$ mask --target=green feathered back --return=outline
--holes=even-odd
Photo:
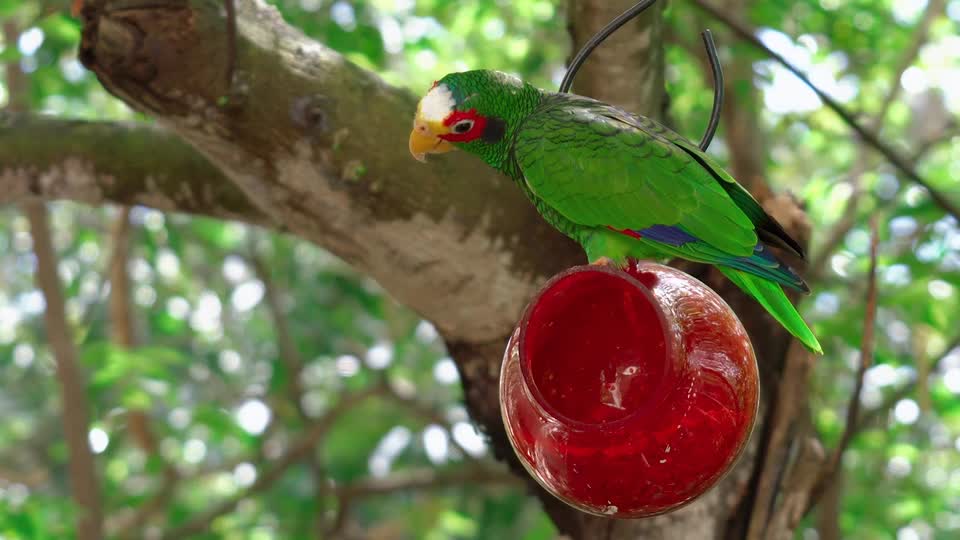
[[[750,256],[758,240],[753,224],[712,175],[678,146],[666,139],[656,124],[640,125],[638,120],[608,105],[584,98],[554,95],[522,122],[515,137],[514,154],[527,184],[532,192],[569,219],[582,225],[638,230],[657,224],[682,226],[692,235],[732,255]]]

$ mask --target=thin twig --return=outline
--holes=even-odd
[[[827,265],[833,252],[841,245],[846,236],[858,223],[856,218],[860,198],[863,192],[860,182],[862,175],[872,169],[875,164],[866,165],[866,156],[861,155],[853,171],[847,181],[854,185],[854,190],[847,202],[842,215],[827,234],[827,238],[813,258],[807,273],[808,281],[812,284],[823,279],[826,274]],[[921,142],[916,148],[910,158],[910,162],[917,163],[939,144],[949,140],[956,134],[948,124],[942,133]],[[897,200],[895,196],[877,205],[875,211],[885,210],[893,206]]]
[[[335,488],[336,494],[353,499],[366,496],[387,494],[399,491],[422,489],[434,489],[453,486],[489,484],[519,487],[527,485],[520,477],[508,471],[486,465],[473,465],[442,472],[431,468],[399,471],[385,478],[369,478]]]
[[[911,394],[917,387],[918,381],[915,379],[889,394],[879,406],[863,413],[856,421],[853,428],[855,433],[862,431],[865,427],[873,423],[879,416],[893,408],[898,402]],[[933,373],[939,370],[942,363],[947,356],[955,349],[960,348],[960,335],[957,335],[948,343],[937,357],[937,360],[931,364],[929,371]]]
[[[321,417],[315,421],[297,441],[280,457],[264,463],[255,481],[249,487],[178,527],[165,533],[163,537],[171,540],[184,538],[204,532],[215,519],[230,512],[243,500],[269,489],[290,467],[307,459],[318,446],[329,430],[344,413],[363,401],[373,396],[386,394],[383,385],[373,385],[363,390],[342,396],[338,402]]]
[[[226,16],[226,29],[227,49],[225,75],[226,88],[228,93],[232,93],[233,87],[235,69],[237,58],[237,18],[235,0],[224,0]]]
[[[176,468],[164,459],[159,450],[157,438],[152,429],[148,411],[141,409],[131,409],[126,414],[128,431],[137,445],[150,458],[160,460],[163,466],[161,483],[158,490],[129,514],[119,514],[115,521],[107,523],[107,529],[111,531],[111,535],[120,538],[131,538],[139,534],[150,518],[165,509],[175,494],[180,475]],[[112,228],[112,241],[113,249],[109,261],[110,290],[109,307],[112,340],[119,348],[135,348],[136,343],[130,299],[130,281],[127,267],[129,259],[130,227],[131,207],[122,207]]]
[[[89,413],[90,407],[84,385],[84,377],[79,366],[77,351],[71,337],[72,333],[66,318],[64,297],[57,273],[57,263],[47,216],[46,208],[42,202],[32,201],[23,205],[30,227],[37,264],[36,282],[45,299],[44,318],[48,343],[53,351],[56,364],[56,376],[59,383],[62,397],[62,420],[68,451],[68,466],[72,496],[78,507],[77,537],[81,540],[97,540],[102,537],[103,525],[103,516],[100,488],[93,456],[88,440],[90,426]]]
[[[291,403],[299,419],[305,424],[309,424],[311,419],[304,406],[304,394],[301,376],[305,363],[287,322],[287,317],[281,304],[281,295],[268,265],[257,253],[255,243],[251,242],[249,246],[249,259],[255,274],[263,285],[266,304],[272,318],[279,357],[286,371],[286,392],[277,398],[284,398]],[[310,464],[315,480],[315,499],[320,507],[317,512],[317,518],[321,524],[324,514],[322,507],[329,493],[329,484],[326,480],[326,467],[322,460],[315,455],[310,455]],[[271,424],[276,421],[276,414],[271,420]]]
[[[447,421],[443,414],[435,408],[429,404],[413,398],[400,395],[395,389],[385,382],[387,390],[384,397],[392,401],[398,406],[419,417],[426,422],[442,426],[448,433],[449,438],[454,447],[462,454],[465,459],[473,459],[473,457],[456,439],[447,425]]]
[[[716,7],[706,0],[693,0],[693,3],[712,16],[726,25],[745,41],[758,48],[771,58],[775,60],[796,76],[818,95],[820,99],[857,133],[861,139],[880,153],[907,178],[926,189],[935,203],[947,212],[960,219],[960,207],[935,188],[912,167],[905,158],[881,140],[878,136],[855,119],[853,114],[848,111],[839,103],[814,84],[810,80],[802,71],[765,45],[755,34],[751,28],[724,11]]]
[[[828,461],[820,472],[819,477],[811,493],[808,503],[811,507],[815,504],[839,470],[843,454],[856,434],[857,421],[860,415],[861,397],[866,371],[872,365],[875,346],[875,332],[877,305],[877,267],[879,244],[879,234],[876,216],[873,216],[870,223],[871,233],[870,258],[863,329],[859,367],[855,376],[855,385],[848,403],[844,430]]]
[[[856,217],[862,192],[862,176],[873,167],[861,147],[862,141],[858,143],[858,156],[854,171],[847,180],[854,188],[843,212],[842,216],[832,228],[818,254],[811,263],[807,273],[808,281],[813,282],[823,277],[829,257],[841,244],[846,236],[857,223]],[[878,132],[882,127],[889,109],[896,100],[902,86],[900,81],[904,72],[915,63],[920,51],[929,37],[929,28],[933,21],[945,8],[943,0],[931,0],[928,4],[923,17],[914,34],[910,45],[901,57],[893,76],[889,81],[890,89],[886,94],[877,113],[867,122],[874,132]],[[915,165],[932,146],[921,143],[909,160]]]
[[[808,282],[812,284],[821,280],[826,273],[829,261],[835,250],[841,246],[847,235],[857,223],[857,215],[860,205],[860,200],[863,194],[862,181],[863,175],[869,170],[868,159],[864,152],[859,150],[854,168],[846,181],[854,187],[846,203],[841,216],[827,234],[827,238],[811,261],[807,273]],[[862,146],[858,144],[858,149]]]
[[[301,374],[305,363],[287,323],[287,318],[283,311],[280,298],[280,292],[277,287],[267,264],[251,249],[249,259],[254,269],[254,273],[264,286],[264,297],[273,323],[279,357],[287,373],[287,397],[292,401],[299,416],[302,420],[309,421],[309,417],[303,407],[303,391],[301,383]]]
[[[402,470],[383,478],[368,478],[337,487],[333,490],[339,500],[336,515],[322,537],[336,538],[348,523],[350,512],[358,500],[368,497],[386,495],[398,492],[407,492],[417,490],[441,489],[456,486],[496,486],[520,488],[528,485],[520,477],[508,471],[479,463],[457,469],[442,471],[430,468],[422,469]]]
[[[112,234],[113,251],[109,260],[110,291],[109,308],[112,340],[118,346],[124,348],[130,348],[135,346],[135,339],[132,324],[132,314],[130,308],[130,283],[127,267],[129,259],[130,217],[131,207],[122,207],[113,227]]]
[[[911,42],[898,62],[891,80],[891,86],[882,103],[873,123],[874,130],[880,130],[890,108],[896,100],[902,88],[901,79],[906,70],[914,64],[921,50],[929,38],[929,32],[934,20],[946,11],[946,0],[929,0],[921,20],[914,31]]]

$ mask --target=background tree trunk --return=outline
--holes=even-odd
[[[405,143],[417,98],[384,82],[285,24],[276,10],[259,0],[238,0],[237,66],[232,74],[224,14],[220,0],[105,0],[85,5],[81,59],[108,90],[188,143],[184,145],[152,128],[69,124],[90,133],[85,139],[54,129],[57,121],[22,118],[0,123],[0,141],[15,139],[18,128],[48,130],[50,147],[62,151],[6,152],[0,143],[0,198],[43,197],[142,204],[248,221],[291,233],[322,246],[374,278],[397,299],[436,324],[458,366],[471,416],[489,435],[495,454],[522,473],[505,438],[496,397],[502,350],[524,304],[544,280],[561,269],[584,261],[580,249],[544,223],[514,186],[466,154],[438,157],[425,166],[410,159]],[[734,308],[752,336],[763,377],[764,403],[754,436],[735,470],[708,494],[675,513],[645,520],[619,521],[588,516],[563,505],[531,484],[560,530],[573,538],[735,538],[768,533],[768,523],[780,522],[771,511],[795,434],[796,411],[782,404],[779,396],[806,389],[794,381],[778,382],[785,371],[801,379],[810,358],[798,350],[787,363],[788,335],[758,306],[715,273],[695,264],[680,266],[721,293]],[[656,117],[665,103],[661,7],[620,31],[589,60],[577,79],[577,91]],[[633,1],[571,0],[570,31],[576,46]],[[790,198],[780,197],[763,201],[791,234],[807,239],[808,222]],[[155,162],[141,145],[120,157],[107,143],[119,130],[132,139],[164,142],[160,148],[177,158]]]

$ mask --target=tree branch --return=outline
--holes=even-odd
[[[363,390],[341,396],[338,402],[312,424],[297,441],[295,441],[283,455],[266,463],[262,463],[256,479],[249,487],[215,506],[209,510],[164,534],[163,538],[176,539],[184,538],[204,532],[215,519],[232,511],[243,500],[269,489],[292,466],[303,461],[321,444],[322,439],[335,423],[345,412],[361,402],[376,395],[383,395],[386,389],[381,385],[373,385]]]
[[[433,407],[414,398],[401,395],[394,387],[390,386],[388,382],[384,380],[384,384],[386,389],[385,398],[395,403],[398,407],[402,408],[426,422],[442,426],[448,433],[450,440],[456,449],[462,454],[464,458],[469,460],[473,457],[451,434],[446,419],[442,413]]]
[[[109,261],[110,296],[109,301],[109,309],[112,340],[118,346],[124,348],[131,348],[135,346],[135,341],[133,326],[133,318],[130,308],[130,283],[127,267],[129,256],[130,218],[131,211],[130,207],[122,207],[114,223],[111,236],[113,248]]]
[[[340,496],[353,499],[376,495],[382,495],[402,491],[422,489],[435,489],[447,487],[469,485],[491,485],[521,487],[525,485],[521,479],[508,471],[486,465],[473,465],[446,471],[438,471],[432,468],[399,471],[384,478],[369,478],[336,488],[335,492]]]
[[[306,421],[310,419],[303,407],[303,391],[301,381],[301,374],[304,363],[303,359],[287,323],[287,318],[283,311],[278,290],[267,264],[252,249],[249,259],[257,277],[264,285],[264,295],[269,313],[273,322],[275,336],[280,361],[283,365],[286,372],[287,397],[293,405],[300,419]]]
[[[899,96],[902,89],[901,78],[908,68],[914,64],[921,50],[928,40],[930,28],[935,19],[945,13],[946,7],[946,0],[928,0],[927,4],[922,17],[913,33],[910,44],[904,52],[896,66],[891,81],[891,86],[884,99],[874,119],[872,127],[875,132],[882,127],[889,109]]]
[[[879,406],[861,414],[854,423],[852,428],[854,433],[858,433],[871,424],[882,414],[886,413],[896,405],[896,403],[910,395],[918,387],[918,381],[914,380],[890,393]],[[955,349],[960,348],[960,335],[957,335],[948,343],[929,368],[929,372],[933,373],[937,371],[945,358]]]
[[[830,256],[841,244],[856,222],[856,217],[862,195],[861,178],[870,168],[869,159],[863,148],[863,141],[857,141],[858,154],[854,170],[846,180],[855,187],[845,206],[843,214],[827,235],[827,239],[811,262],[807,275],[808,279],[811,283],[822,279]],[[879,132],[890,108],[900,93],[902,87],[901,80],[903,74],[916,60],[923,46],[929,38],[929,29],[933,21],[945,8],[945,0],[930,0],[921,21],[915,31],[910,45],[901,57],[893,76],[890,80],[890,88],[884,97],[881,107],[868,123],[874,132]],[[927,144],[920,144],[909,161],[915,165],[933,145]]]
[[[118,513],[116,518],[107,522],[107,528],[111,535],[120,538],[131,538],[140,532],[151,517],[165,509],[175,493],[180,476],[176,468],[160,454],[156,436],[153,431],[148,411],[140,409],[130,409],[126,415],[127,428],[137,446],[150,458],[161,460],[163,467],[160,487],[152,496],[128,514]],[[113,250],[109,260],[110,289],[109,308],[112,340],[120,348],[131,348],[137,345],[133,325],[133,315],[130,308],[130,283],[127,267],[129,259],[130,225],[130,207],[123,207],[115,220],[112,231]]]
[[[357,481],[353,483],[337,487],[334,491],[339,500],[337,512],[332,524],[323,537],[337,538],[338,533],[347,525],[350,512],[358,499],[374,496],[387,495],[393,493],[429,489],[442,489],[448,487],[468,485],[475,486],[489,485],[488,486],[522,487],[526,484],[515,474],[485,465],[474,464],[466,467],[444,471],[433,469],[419,469],[399,471],[384,478],[370,478]]]
[[[95,205],[111,202],[123,205],[144,205],[163,210],[200,214],[225,219],[235,219],[257,224],[267,223],[267,219],[215,166],[176,136],[146,124],[94,122],[58,119],[48,116],[0,113],[0,204],[37,197],[47,200],[67,199]]]
[[[812,486],[807,508],[813,507],[828,488],[828,484],[836,480],[836,475],[841,471],[841,462],[843,454],[856,434],[857,421],[861,405],[861,397],[866,371],[872,365],[875,346],[875,331],[877,307],[877,267],[879,244],[879,232],[875,215],[871,220],[870,266],[869,267],[862,340],[859,366],[855,376],[855,384],[847,408],[845,428],[829,460],[819,472],[817,480]]]
[[[390,87],[374,74],[361,69],[284,23],[276,8],[258,0],[237,0],[236,76],[244,79],[242,105],[222,107],[219,98],[229,92],[223,76],[228,55],[220,0],[106,0],[98,7],[86,6],[80,58],[108,90],[185,139],[223,171],[275,226],[323,246],[377,281],[401,302],[434,322],[445,337],[468,342],[504,341],[527,299],[544,279],[561,268],[583,260],[581,250],[546,224],[516,187],[468,155],[442,156],[425,166],[412,159],[405,145],[417,100],[408,92]]]
[[[761,454],[758,477],[755,491],[751,494],[752,507],[745,537],[748,540],[762,540],[769,537],[776,496],[784,482],[784,470],[786,469],[791,446],[796,438],[797,422],[804,417],[799,412],[805,408],[809,385],[809,374],[813,366],[813,357],[795,340],[789,349],[778,389],[765,428],[770,433],[763,436],[766,445]]]
[[[695,5],[732,29],[740,38],[763,51],[766,55],[775,60],[800,79],[812,90],[816,93],[826,106],[835,112],[863,141],[881,154],[908,179],[925,188],[935,203],[948,213],[960,219],[960,205],[931,185],[929,181],[919,175],[906,159],[881,140],[879,136],[856,120],[856,118],[839,103],[813,84],[803,72],[784,58],[769,48],[755,36],[754,30],[726,12],[713,5],[707,0],[693,0]]]
[[[78,507],[77,536],[80,540],[99,540],[103,533],[103,514],[100,496],[100,488],[93,456],[88,443],[89,421],[89,406],[84,385],[84,378],[78,364],[77,352],[71,338],[72,334],[66,319],[63,293],[57,274],[57,264],[45,207],[41,202],[30,202],[22,205],[29,221],[37,264],[36,281],[44,296],[46,305],[44,316],[47,338],[56,360],[56,375],[61,388],[62,402],[62,419],[69,456],[68,465],[72,497]]]
[[[219,98],[229,92],[223,77],[227,55],[220,2],[213,0],[105,0],[84,6],[84,28],[80,58],[110,92],[178,134],[213,162],[268,218],[264,222],[322,246],[381,284],[395,299],[434,323],[452,349],[463,381],[471,417],[484,425],[505,458],[511,457],[496,401],[496,375],[503,347],[525,303],[545,279],[560,269],[583,262],[582,250],[544,222],[513,183],[466,155],[441,156],[424,166],[412,160],[405,145],[417,100],[410,92],[390,87],[374,74],[361,69],[284,23],[275,8],[259,0],[237,0],[236,75],[245,82],[239,105],[221,106]],[[545,494],[543,500],[568,516],[574,513]]]

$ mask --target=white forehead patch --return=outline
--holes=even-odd
[[[427,93],[420,102],[420,115],[424,120],[432,122],[442,122],[453,110],[455,105],[455,101],[451,90],[444,84],[438,84]]]

